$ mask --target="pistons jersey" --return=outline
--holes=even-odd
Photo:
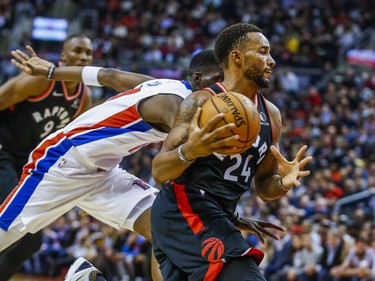
[[[76,93],[69,97],[64,82],[61,82],[52,80],[48,88],[43,94],[29,98],[21,102],[14,105],[7,109],[0,112],[0,146],[5,150],[14,156],[21,165],[26,164],[29,153],[36,147],[39,142],[51,133],[66,126],[70,121],[82,111],[83,103],[86,96],[87,88],[83,83],[79,83]]]
[[[240,198],[243,193],[250,189],[251,182],[256,171],[269,149],[273,141],[272,136],[271,120],[268,112],[265,98],[259,92],[256,97],[255,104],[260,114],[261,126],[260,132],[252,147],[240,154],[228,156],[222,155],[215,153],[203,158],[197,158],[194,163],[190,165],[180,177],[174,180],[175,183],[184,185],[188,187],[200,189],[202,193],[217,200],[224,209],[229,213],[233,213]],[[227,91],[221,83],[216,84],[204,89],[215,95],[216,94]]]
[[[167,134],[156,129],[143,120],[138,111],[139,102],[145,99],[158,94],[172,95],[176,95],[184,99],[192,92],[189,84],[185,81],[181,81],[166,79],[155,79],[143,83],[132,89],[114,96],[105,102],[87,111],[79,116],[64,128],[47,137],[31,154],[31,159],[37,158],[40,154],[48,156],[48,165],[52,164],[72,149],[78,153],[80,159],[88,170],[108,171],[118,166],[122,158],[133,153],[142,147],[151,143],[164,141]]]

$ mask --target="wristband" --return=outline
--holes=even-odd
[[[95,86],[102,87],[98,80],[98,74],[102,67],[85,66],[82,70],[82,82],[87,85],[90,86]]]
[[[181,144],[178,148],[178,155],[180,160],[185,163],[192,163],[196,160],[190,160],[186,159],[182,152],[182,148],[183,144]]]
[[[279,178],[279,183],[280,187],[282,190],[287,192],[291,190],[293,187],[289,189],[283,186],[282,182],[282,178],[280,174],[277,174]]]
[[[47,76],[47,79],[50,80],[52,79],[53,73],[56,67],[54,64],[52,64],[49,69]]]

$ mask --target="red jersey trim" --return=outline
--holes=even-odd
[[[79,107],[76,112],[72,118],[73,119],[74,119],[79,115],[81,114],[83,106],[84,106],[85,101],[87,98],[87,91],[88,89],[86,85],[84,85],[84,92],[83,92],[81,101]]]
[[[224,85],[219,82],[216,82],[218,83],[214,83],[224,92],[228,92],[228,91],[224,86]]]
[[[178,207],[180,210],[182,214],[189,224],[192,231],[196,234],[201,231],[205,229],[204,225],[200,218],[198,214],[193,213],[193,211],[189,202],[187,196],[185,192],[185,186],[179,184],[173,183],[175,193]]]
[[[46,153],[47,148],[59,142],[64,138],[64,134],[63,133],[59,133],[54,137],[43,142],[31,153],[31,158],[30,156],[31,161],[24,166],[23,169],[23,173],[17,185],[8,196],[1,206],[0,207],[0,213],[2,213],[8,206],[18,192],[22,187],[27,179],[30,175],[30,171],[34,169],[35,169],[38,159],[41,159]]]
[[[211,88],[207,87],[202,90],[204,90],[208,91],[211,95],[215,96],[216,94]]]
[[[252,256],[255,261],[257,265],[258,267],[262,261],[264,257],[264,253],[260,250],[256,248],[250,248],[241,256]]]
[[[52,80],[49,86],[45,92],[39,95],[35,96],[29,97],[27,100],[31,102],[36,102],[42,100],[48,96],[52,91],[52,90],[54,87],[56,82],[54,81],[56,80]]]
[[[216,280],[216,278],[220,273],[223,267],[224,263],[225,262],[218,262],[214,263],[210,263],[209,267],[208,268],[207,272],[204,278],[204,281],[212,281]]]
[[[71,96],[68,95],[67,89],[64,81],[61,81],[63,92],[64,96],[67,101],[70,101],[77,98],[79,95],[82,89],[82,84],[84,84],[80,82],[78,85],[78,89],[77,89],[76,93]]]

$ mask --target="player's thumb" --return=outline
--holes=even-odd
[[[276,146],[272,145],[270,148],[271,151],[273,155],[274,155],[276,159],[280,160],[284,159],[283,158]]]
[[[200,107],[199,106],[196,112],[193,117],[191,124],[195,127],[200,127],[199,125],[200,115],[201,117],[202,108]]]

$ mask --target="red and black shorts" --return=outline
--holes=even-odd
[[[206,195],[201,190],[176,184],[171,184],[162,188],[154,203],[151,212],[151,217],[154,252],[160,266],[165,281],[173,281],[192,280],[196,281],[203,280],[207,281],[216,280],[265,280],[257,268],[263,258],[263,254],[260,250],[250,247],[246,241],[214,199]],[[223,277],[226,271],[231,273],[230,279]],[[229,265],[238,268],[229,268]],[[235,271],[237,276],[232,276]]]

